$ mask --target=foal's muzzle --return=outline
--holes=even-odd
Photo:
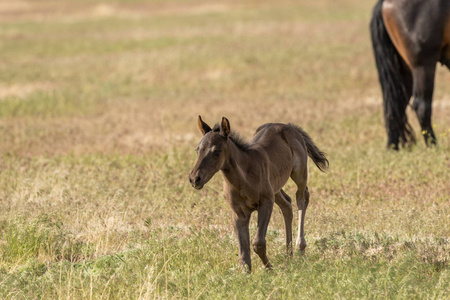
[[[191,173],[189,176],[189,180],[191,184],[194,188],[199,190],[203,188],[203,184],[201,182],[201,177],[197,175],[198,176],[195,176]]]

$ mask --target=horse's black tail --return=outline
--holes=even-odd
[[[314,143],[311,138],[303,129],[298,126],[294,124],[289,124],[294,127],[296,131],[300,133],[306,145],[306,148],[308,156],[312,159],[316,166],[323,172],[325,172],[327,168],[328,170],[329,164],[329,162],[327,158],[325,153],[319,150],[319,149]]]
[[[385,121],[389,137],[394,136],[398,136],[398,140],[402,145],[415,143],[415,137],[411,127],[407,121],[406,108],[409,102],[402,72],[402,60],[387,32],[382,16],[382,5],[384,0],[378,0],[374,8],[370,26],[372,44],[381,87],[383,96]]]

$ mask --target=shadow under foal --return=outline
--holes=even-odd
[[[296,125],[272,123],[262,125],[256,131],[251,142],[245,142],[236,134],[231,132],[229,122],[224,116],[220,124],[212,129],[198,117],[198,126],[203,136],[196,150],[199,159],[188,177],[193,188],[200,189],[220,170],[223,174],[224,184],[224,196],[229,203],[233,212],[233,220],[235,229],[239,242],[239,263],[251,273],[249,225],[250,217],[253,211],[258,211],[257,232],[252,244],[254,250],[261,259],[266,268],[272,268],[266,254],[266,234],[272,211],[274,202],[281,208],[285,223],[287,252],[292,257],[292,226],[293,212],[290,198],[282,189],[290,176],[297,186],[296,198],[299,211],[299,229],[296,244],[297,250],[304,251],[306,244],[304,236],[304,225],[305,213],[309,200],[309,194],[307,186],[307,156],[309,156],[321,171],[326,171],[329,163],[324,153],[319,150],[307,133]]]

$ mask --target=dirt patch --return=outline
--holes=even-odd
[[[17,0],[15,1],[1,0],[0,3],[0,15],[5,14],[9,14],[18,12],[30,9],[30,4],[24,1]]]
[[[51,85],[47,83],[32,83],[28,84],[20,84],[4,85],[0,84],[0,101],[4,100],[6,98],[10,97],[14,97],[23,98],[33,93],[40,91],[44,91],[52,89]]]

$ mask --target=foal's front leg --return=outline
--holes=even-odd
[[[258,219],[257,232],[254,240],[253,241],[253,249],[258,255],[261,259],[266,268],[272,269],[272,266],[267,258],[266,251],[266,235],[268,226],[273,208],[274,199],[272,195],[272,198],[266,198],[262,200],[258,208]]]
[[[247,271],[251,273],[251,263],[250,248],[249,225],[250,217],[250,213],[242,215],[233,214],[233,221],[236,234],[238,239],[239,247],[239,262],[241,266],[245,268],[248,267]]]

